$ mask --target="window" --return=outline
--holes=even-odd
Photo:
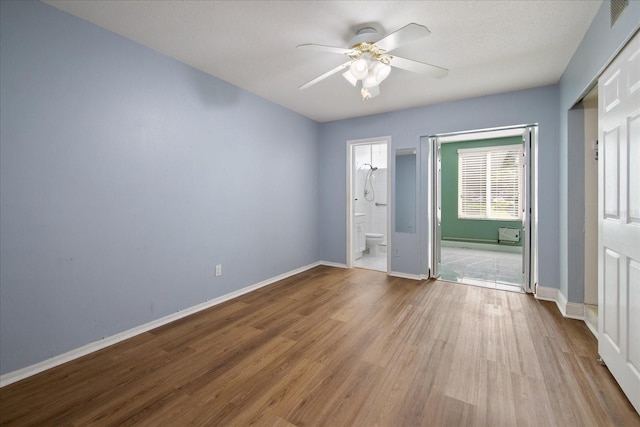
[[[522,145],[498,146],[458,150],[458,217],[463,219],[518,220],[522,219]]]

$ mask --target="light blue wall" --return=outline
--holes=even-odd
[[[391,135],[392,139],[392,152],[397,148],[414,148],[418,150],[420,160],[418,175],[423,177],[417,188],[420,195],[420,218],[427,218],[427,204],[423,202],[427,189],[424,173],[428,156],[420,153],[422,136],[521,124],[539,124],[540,192],[539,212],[540,266],[540,283],[546,286],[557,287],[559,282],[558,219],[558,134],[559,130],[558,95],[557,85],[470,99],[382,114],[321,124],[320,153],[320,210],[319,223],[320,255],[323,260],[341,263],[346,263],[346,165],[345,148],[347,140]],[[392,251],[398,250],[399,256],[392,256],[392,271],[414,274],[425,273],[428,239],[426,224],[422,219],[418,223],[418,234],[392,233]]]
[[[0,235],[0,373],[7,373],[230,292],[319,260],[316,232],[319,124],[114,34],[39,2],[1,2],[0,37]],[[223,276],[214,278],[214,265],[223,264]]]
[[[633,35],[640,25],[640,1],[631,1],[614,26],[610,28],[610,1],[604,1],[580,45],[566,69],[559,83],[560,121],[560,238],[561,267],[560,290],[570,302],[582,303],[584,299],[584,129],[583,114],[581,110],[569,111],[583,97],[605,67],[629,38]]]

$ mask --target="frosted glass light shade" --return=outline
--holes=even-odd
[[[390,66],[379,61],[376,61],[373,65],[371,70],[374,76],[377,83],[380,83],[386,79],[389,75],[391,70]]]
[[[378,82],[375,75],[371,70],[367,75],[362,81],[362,86],[365,88],[370,88],[378,85]]]
[[[345,79],[353,86],[355,87],[358,81],[358,79],[354,77],[350,70],[348,70],[342,74]]]
[[[351,65],[349,70],[352,75],[357,79],[362,79],[366,77],[368,72],[368,65],[366,60],[361,57],[360,59],[353,61]]]

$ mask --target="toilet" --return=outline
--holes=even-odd
[[[365,233],[366,243],[366,249],[368,250],[369,256],[376,256],[378,253],[378,246],[383,240],[384,235],[379,233]]]

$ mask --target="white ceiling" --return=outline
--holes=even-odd
[[[603,1],[548,0],[446,1],[149,1],[44,0],[48,4],[91,22],[315,120],[323,122],[557,83]],[[296,49],[298,44],[313,43],[344,47],[362,23],[372,24],[383,34],[392,32],[411,22],[427,26],[433,34],[395,50],[394,54],[450,69],[449,77],[439,80],[397,69],[381,85],[381,96],[363,102],[357,91],[338,73],[304,91],[297,87],[348,60],[343,55]]]

